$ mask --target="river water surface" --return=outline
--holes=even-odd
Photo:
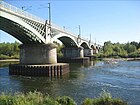
[[[35,90],[50,94],[50,96],[54,97],[59,96],[64,96],[64,95],[72,97],[76,102],[80,105],[81,103],[86,97],[93,98],[97,97],[104,90],[105,90],[111,93],[113,97],[118,97],[123,99],[124,100],[128,101],[129,105],[140,105],[140,61],[120,61],[116,64],[108,64],[102,61],[96,62],[92,61],[89,65],[75,64],[77,63],[70,64],[70,73],[67,74],[60,78],[37,77],[33,77],[15,76],[9,76],[8,71],[9,69],[7,65],[8,64],[0,63],[0,92],[18,92],[16,91],[24,92],[33,91]]]

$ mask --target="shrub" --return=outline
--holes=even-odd
[[[36,92],[30,92],[26,94],[20,93],[15,93],[14,95],[2,93],[0,95],[0,105],[77,105],[74,100],[70,97],[66,96],[61,97],[57,97],[56,99],[51,98],[49,95],[43,95],[42,93],[38,92],[34,91]],[[82,104],[83,105],[126,105],[128,104],[124,101],[120,99],[113,99],[110,93],[108,93],[104,91],[102,92],[101,92],[100,96],[94,99],[86,98]]]
[[[66,96],[62,96],[64,97],[57,97],[56,100],[60,105],[76,105],[75,101],[70,97]]]
[[[11,94],[7,95],[4,94],[6,93],[1,93],[0,98],[0,105],[13,105],[13,98]]]
[[[26,94],[20,93],[18,93],[18,92],[13,95],[7,94],[7,95],[3,93],[0,95],[0,105],[60,105],[57,103],[58,102],[48,96],[41,94],[43,93],[38,92],[34,91],[36,92],[30,92]]]
[[[124,101],[120,99],[113,99],[110,93],[109,93],[105,91],[104,91],[102,92],[101,92],[100,96],[96,98],[92,99],[88,98],[86,98],[82,104],[83,105],[126,105],[128,104]]]

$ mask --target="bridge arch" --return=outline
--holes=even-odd
[[[88,44],[89,43],[83,42],[83,44],[82,42],[80,46],[86,49],[89,49],[90,48]]]
[[[39,34],[36,30],[29,25],[23,21],[21,17],[14,16],[13,14],[8,14],[10,13],[4,12],[2,11],[0,14],[0,20],[1,22],[0,29],[8,33],[23,43],[45,43],[44,37]]]
[[[65,46],[66,47],[78,47],[78,46],[74,38],[65,34],[61,33],[56,35],[52,38],[55,39],[53,41],[57,39],[61,41]]]
[[[96,46],[95,45],[91,45],[91,48],[94,50],[96,50]]]

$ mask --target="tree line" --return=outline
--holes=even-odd
[[[104,45],[101,50],[100,54],[98,54],[98,56],[103,57],[125,57],[123,58],[130,57],[140,57],[140,42],[136,42],[134,41],[123,44],[117,43],[113,43],[110,41],[108,41],[104,43]]]
[[[123,44],[117,43],[113,43],[110,41],[106,41],[108,42],[105,42],[103,46],[100,50],[100,53],[95,56],[100,57],[125,57],[123,58],[132,57],[140,57],[140,42],[136,42],[134,41]],[[19,58],[19,56],[20,50],[18,46],[21,44],[15,41],[14,43],[4,43],[6,42],[0,43],[0,59],[5,58]],[[62,57],[63,56],[62,51],[62,47],[63,49],[64,45],[60,45],[59,43],[55,42],[53,43],[57,45],[57,53],[58,57]]]
[[[19,58],[19,51],[20,51],[18,46],[21,44],[15,41],[14,43],[11,43],[7,42],[9,43],[2,42],[4,43],[0,43],[0,56],[1,60],[3,58]]]

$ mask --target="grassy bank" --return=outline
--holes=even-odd
[[[9,56],[0,54],[0,60],[11,59],[19,59],[19,55]]]
[[[30,92],[26,94],[20,93],[15,93],[14,95],[2,93],[0,95],[0,105],[77,105],[76,103],[71,97],[65,96],[53,98],[48,95],[40,93],[41,92]],[[115,98],[113,99],[110,93],[108,93],[104,91],[99,95],[99,97],[93,99],[87,98],[83,101],[81,105],[128,105],[127,102],[123,101],[123,100]]]

